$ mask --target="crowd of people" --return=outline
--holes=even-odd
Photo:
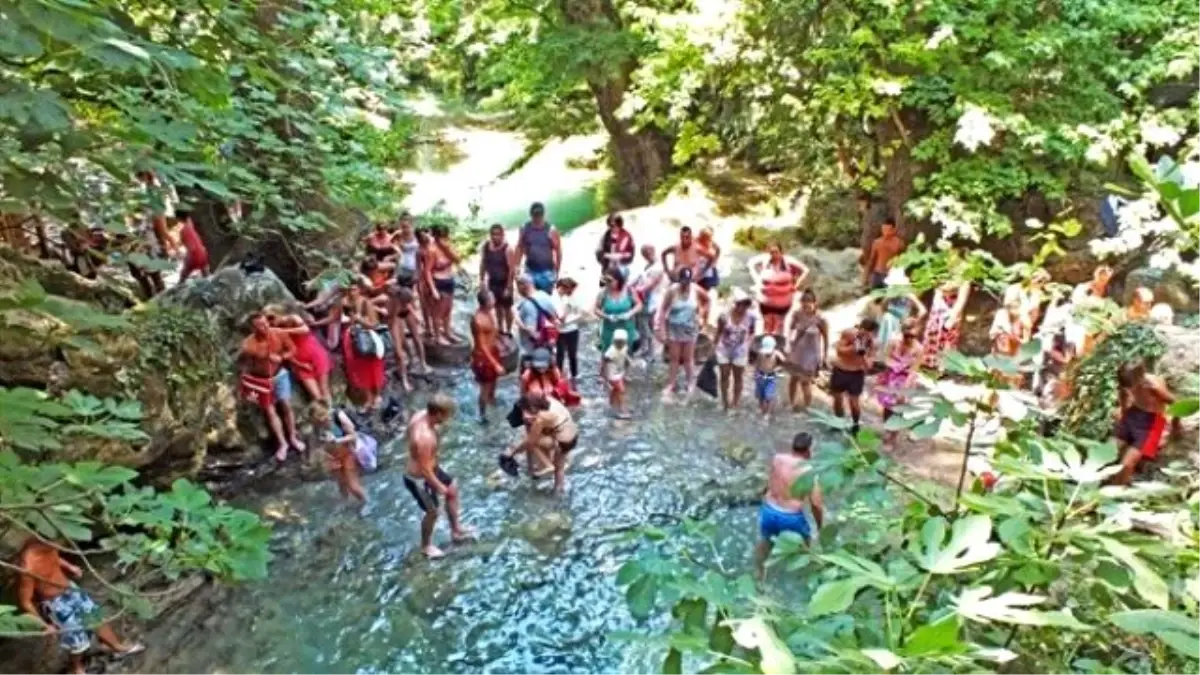
[[[811,269],[776,245],[747,262],[752,287],[720,289],[720,251],[709,229],[680,228],[678,242],[659,253],[651,244],[638,247],[619,214],[611,215],[595,253],[603,278],[594,302],[581,301],[578,281],[562,274],[562,243],[543,206],[535,203],[513,243],[502,226],[493,225],[478,250],[476,306],[467,336],[456,333],[451,317],[464,263],[444,227],[417,228],[410,214],[377,226],[367,235],[354,279],[327,278],[313,287],[314,297],[298,311],[271,305],[252,316],[239,358],[241,398],[262,409],[274,440],[276,461],[285,462],[292,451],[305,452],[293,403],[293,382],[306,394],[328,467],[343,495],[366,505],[360,474],[375,468],[377,443],[364,420],[375,414],[390,415],[384,396],[390,376],[411,391],[410,372],[429,372],[427,347],[470,343],[470,369],[478,386],[477,419],[486,425],[513,350],[519,350],[516,402],[504,418],[516,432],[514,443],[497,457],[501,470],[516,477],[521,469],[516,457],[524,453],[529,477],[552,476],[556,493],[565,490],[567,458],[581,440],[572,409],[579,404],[581,327],[597,321],[598,373],[615,419],[631,418],[627,389],[638,379],[652,387],[651,363],[666,362],[661,401],[688,403],[698,387],[713,395],[730,415],[740,410],[749,378],[756,411],[768,424],[781,406],[801,413],[813,405],[818,382],[825,382],[833,412],[859,430],[868,388],[886,421],[911,397],[921,372],[939,378],[945,354],[957,348],[972,286],[950,281],[933,290],[928,307],[913,290],[903,270],[893,264],[906,245],[888,221],[862,261],[867,310],[857,323],[834,334],[811,286]],[[1085,318],[1089,308],[1108,296],[1112,270],[1103,266],[1060,303],[1049,294],[1050,276],[1040,271],[1006,289],[989,331],[992,352],[1013,357],[1037,335],[1045,344],[1035,373],[1009,375],[1012,386],[1033,389],[1049,410],[1071,395],[1070,364],[1096,346],[1102,331]],[[420,548],[431,559],[445,554],[432,540],[440,509],[446,512],[454,542],[473,536],[461,521],[458,485],[439,460],[439,431],[457,412],[454,399],[436,392],[407,423],[406,487],[421,511]],[[1120,417],[1114,434],[1122,446],[1122,470],[1113,482],[1128,483],[1142,458],[1154,458],[1164,437],[1172,394],[1143,364],[1131,363],[1120,368]],[[819,486],[804,500],[791,496],[791,484],[809,468],[813,436],[800,432],[789,450],[774,457],[759,514],[760,541],[754,555],[759,574],[776,537],[787,530],[807,539],[812,532],[808,511],[819,528],[825,511]],[[178,210],[188,269],[207,274],[207,260],[186,211]],[[1128,320],[1162,319],[1148,289],[1137,289],[1125,314]],[[329,383],[340,353],[349,403],[336,403]],[[697,374],[697,344],[709,340],[713,354]],[[884,429],[885,443],[895,445],[901,432]],[[705,368],[716,374],[714,386],[704,387]]]

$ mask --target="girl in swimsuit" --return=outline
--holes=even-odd
[[[784,320],[791,309],[795,292],[805,283],[809,274],[808,268],[792,256],[785,256],[780,245],[773,242],[766,253],[752,258],[748,263],[749,272],[756,285],[760,310],[763,316],[764,333],[770,335],[781,335],[783,328]]]
[[[365,246],[367,254],[379,262],[392,261],[397,255],[397,251],[392,239],[393,235],[386,228],[385,223],[380,222],[375,225],[373,230],[366,239]]]
[[[364,410],[368,412],[376,410],[381,404],[382,392],[386,384],[386,368],[384,359],[380,356],[361,354],[357,351],[353,335],[354,330],[376,330],[379,326],[379,319],[377,307],[366,295],[365,284],[361,283],[350,287],[346,298],[347,306],[344,311],[351,319],[351,323],[344,329],[342,337],[342,345],[347,384],[364,399]]]
[[[436,226],[431,230],[432,241],[427,254],[428,267],[427,279],[433,304],[430,313],[434,326],[433,331],[435,340],[440,344],[456,344],[462,341],[451,329],[451,314],[453,305],[458,258],[450,243],[448,230],[442,226]]]
[[[409,355],[407,351],[407,338],[411,338],[413,349],[418,360],[418,367],[422,373],[428,372],[429,367],[426,361],[424,346],[420,336],[419,323],[415,313],[416,297],[415,290],[393,282],[389,286],[387,313],[388,327],[394,346],[397,363],[397,371],[401,376],[403,385],[406,391],[411,391],[411,385],[408,378],[407,361]]]

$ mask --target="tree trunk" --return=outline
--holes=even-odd
[[[864,260],[884,221],[890,218],[896,223],[899,234],[906,242],[912,242],[920,234],[924,234],[928,242],[935,238],[938,227],[925,220],[913,218],[906,213],[904,206],[914,193],[914,178],[924,172],[925,168],[911,156],[911,147],[927,134],[927,122],[918,112],[911,110],[902,110],[890,117],[878,121],[875,126],[876,143],[879,148],[892,148],[891,154],[883,161],[884,177],[881,194],[865,195],[859,199],[867,202],[860,207],[861,241]]]
[[[628,121],[620,119],[617,114],[630,84],[630,76],[637,66],[636,57],[628,54],[615,68],[608,64],[594,68],[586,79],[596,101],[598,114],[610,138],[609,147],[617,180],[616,193],[612,197],[614,207],[630,207],[648,204],[655,190],[666,177],[670,169],[673,140],[657,127],[644,127],[635,130]],[[594,33],[623,31],[621,18],[611,0],[560,0],[560,6],[567,25],[586,29]]]

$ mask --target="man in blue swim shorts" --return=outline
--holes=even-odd
[[[824,507],[819,485],[815,480],[811,492],[805,497],[796,498],[792,494],[792,486],[799,478],[810,470],[812,436],[804,431],[794,436],[791,452],[775,454],[771,461],[767,487],[759,512],[760,539],[755,548],[755,564],[757,577],[761,580],[765,575],[765,564],[773,547],[774,539],[783,532],[794,532],[809,542],[811,531],[804,507],[806,499],[810,502],[813,518],[818,529],[823,524]]]

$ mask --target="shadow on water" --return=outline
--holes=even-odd
[[[790,417],[767,428],[745,408],[737,417],[726,417],[703,395],[688,406],[660,404],[661,367],[632,376],[633,421],[610,420],[598,377],[594,333],[585,328],[580,387],[586,398],[576,414],[584,433],[568,473],[567,495],[554,497],[548,480],[535,487],[528,478],[512,479],[497,474],[496,455],[516,437],[501,418],[517,394],[511,377],[501,383],[501,406],[487,427],[473,419],[475,388],[467,371],[451,371],[441,387],[458,401],[461,411],[442,433],[442,463],[461,486],[464,521],[478,532],[477,542],[452,547],[443,518],[435,537],[450,555],[437,563],[424,560],[417,548],[419,510],[403,485],[404,438],[386,437],[380,471],[363,480],[372,503],[363,518],[339,498],[331,480],[295,485],[265,497],[248,494],[242,504],[275,519],[274,560],[266,582],[218,590],[213,611],[197,623],[175,615],[151,629],[146,637],[153,651],[145,665],[164,672],[647,672],[659,669],[661,649],[609,639],[613,631],[638,629],[615,582],[616,570],[637,552],[624,530],[702,510],[717,526],[716,552],[726,568],[748,572],[756,527],[755,509],[721,504],[754,501],[768,454],[799,429]],[[415,395],[412,405],[422,405],[429,389]]]

